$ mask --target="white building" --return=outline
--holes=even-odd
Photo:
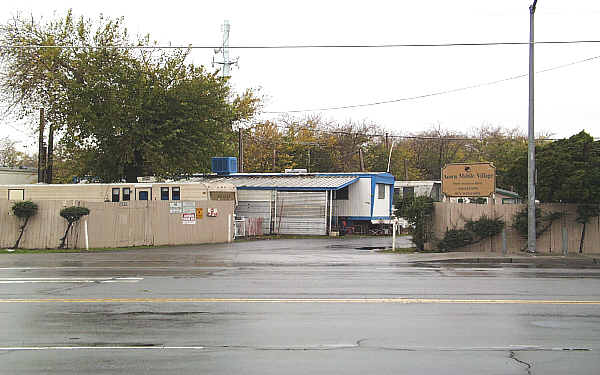
[[[17,184],[31,184],[37,182],[38,174],[37,169],[23,167],[17,168],[4,167],[0,167],[0,185]]]
[[[351,173],[232,173],[197,176],[193,178],[202,181],[226,181],[236,186],[238,191],[238,206],[235,213],[239,217],[263,217],[263,233],[322,235],[338,231],[340,227],[351,228],[356,232],[366,232],[372,225],[389,224],[392,216],[393,191],[394,179],[393,175],[383,172],[355,172]]]

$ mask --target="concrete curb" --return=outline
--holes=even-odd
[[[443,257],[434,257],[430,259],[415,259],[411,263],[426,263],[449,264],[458,264],[462,265],[471,264],[514,264],[529,265],[541,267],[577,267],[600,268],[600,257],[590,256],[553,256],[543,255],[539,256],[535,255],[521,256],[490,256],[486,254],[485,256],[473,256],[475,254],[467,255],[454,256],[450,253]]]

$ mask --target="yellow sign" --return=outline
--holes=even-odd
[[[203,208],[196,208],[196,219],[202,219],[203,217]]]
[[[495,191],[495,168],[492,163],[458,163],[446,165],[442,170],[442,192],[449,197],[490,197]]]

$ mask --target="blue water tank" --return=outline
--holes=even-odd
[[[211,168],[213,173],[220,174],[226,174],[237,173],[237,157],[211,157]]]

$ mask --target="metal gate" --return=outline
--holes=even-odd
[[[327,217],[326,213],[327,201],[327,194],[325,190],[321,192],[277,192],[277,197],[275,209],[274,232],[280,234],[322,235],[327,235]]]
[[[270,234],[271,230],[272,192],[270,191],[238,190],[238,204],[235,211],[237,218],[245,217],[249,218],[254,217],[258,217],[262,218],[262,230],[264,234]]]

